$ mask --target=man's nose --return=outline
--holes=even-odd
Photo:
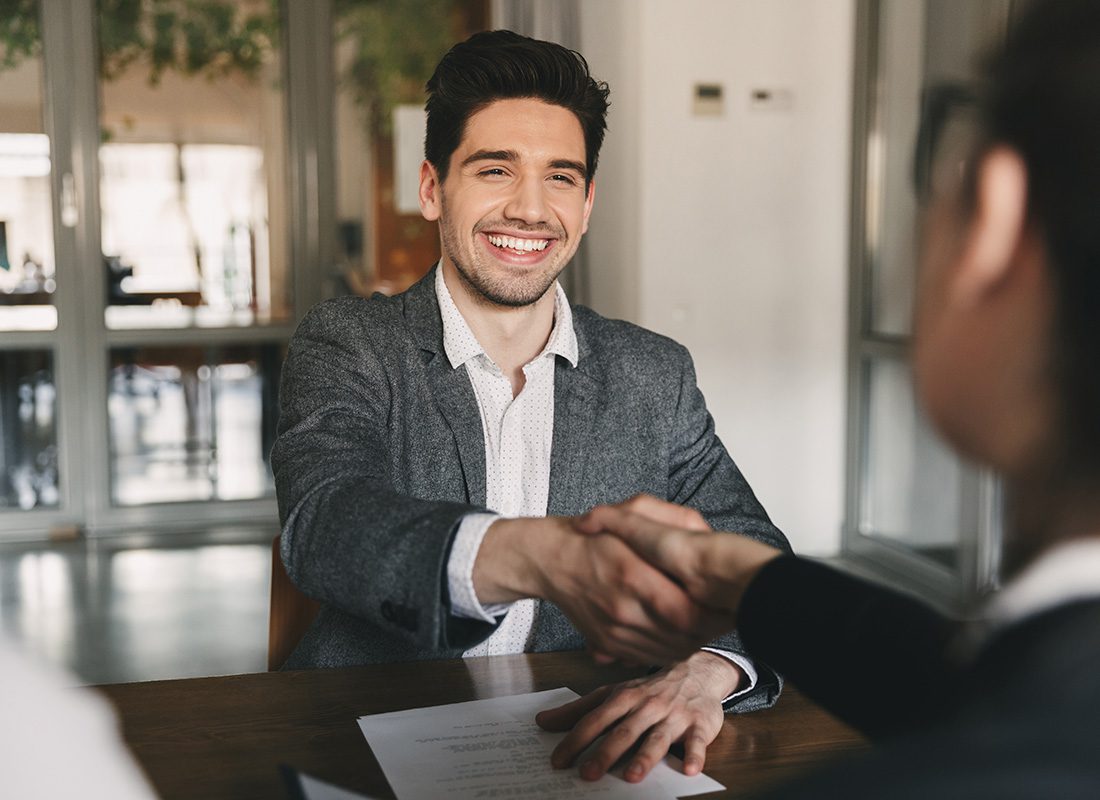
[[[507,203],[504,209],[505,216],[510,219],[520,220],[530,225],[547,221],[548,212],[546,202],[544,183],[540,177],[524,177],[514,183]]]

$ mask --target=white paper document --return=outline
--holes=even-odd
[[[549,754],[565,734],[542,731],[533,720],[537,712],[560,705],[579,696],[571,690],[562,688],[549,691],[360,717],[359,724],[397,798],[407,800],[446,798],[543,798],[553,800],[594,797],[603,800],[665,800],[721,790],[725,787],[705,775],[689,777],[679,772],[679,762],[669,756],[640,783],[631,784],[612,774],[594,782],[581,780],[576,769],[555,770],[550,766]]]

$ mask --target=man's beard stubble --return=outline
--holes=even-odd
[[[485,270],[463,262],[459,238],[453,226],[448,223],[445,197],[441,197],[442,211],[439,222],[445,254],[449,257],[463,283],[473,290],[473,296],[487,304],[515,308],[527,307],[542,298],[554,283],[570,259],[565,257],[559,265],[552,260],[548,265],[549,269],[534,273],[523,278],[505,279],[496,279]],[[521,230],[530,233],[548,233],[558,240],[558,247],[564,246],[567,240],[564,230],[558,230],[548,225],[525,226],[510,223],[500,226]],[[480,223],[473,231],[474,237],[481,231],[499,225],[499,221]],[[477,261],[477,251],[473,249],[472,258]]]

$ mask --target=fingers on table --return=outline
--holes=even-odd
[[[631,782],[640,781],[667,755],[672,744],[682,740],[684,747],[684,773],[689,776],[699,774],[705,766],[706,750],[715,736],[707,736],[698,725],[687,725],[686,730],[684,723],[668,718],[653,727],[625,770],[624,777]]]
[[[704,769],[707,749],[714,737],[709,737],[697,726],[691,726],[683,737],[684,751],[684,773],[689,776],[699,774]]]
[[[625,771],[625,779],[632,782],[642,780],[657,763],[665,757],[674,741],[679,738],[679,732],[674,729],[668,719],[654,726],[645,737],[643,743],[630,761]]]
[[[560,742],[552,753],[551,762],[554,766],[560,768],[572,764],[578,755],[596,740],[632,712],[638,701],[635,690],[621,686],[609,686],[592,693],[581,700],[585,700],[603,691],[604,695],[594,704],[575,723],[569,734]],[[609,736],[624,736],[625,732],[612,731]],[[622,726],[616,726],[616,731]]]
[[[614,689],[614,685],[607,685],[574,700],[557,707],[539,712],[536,716],[536,723],[547,731],[564,731],[572,729],[580,719],[604,702]]]
[[[559,743],[552,756],[552,764],[556,767],[568,766],[599,738],[604,737],[591,753],[586,756],[580,770],[581,777],[590,780],[598,779],[640,742],[641,747],[631,760],[628,770],[630,780],[640,780],[666,755],[671,745],[683,734],[687,723],[672,716],[672,708],[666,700],[647,696],[641,689],[626,687],[611,693],[607,700],[583,716],[577,723],[569,735]]]

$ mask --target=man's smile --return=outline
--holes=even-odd
[[[510,249],[520,253],[524,252],[541,251],[545,249],[549,243],[549,239],[541,239],[519,238],[509,236],[493,234],[485,234],[490,243],[499,248],[506,249]]]
[[[535,233],[488,231],[478,232],[478,238],[484,242],[490,255],[509,264],[532,266],[543,262],[557,251],[556,245],[562,240],[553,234]]]

